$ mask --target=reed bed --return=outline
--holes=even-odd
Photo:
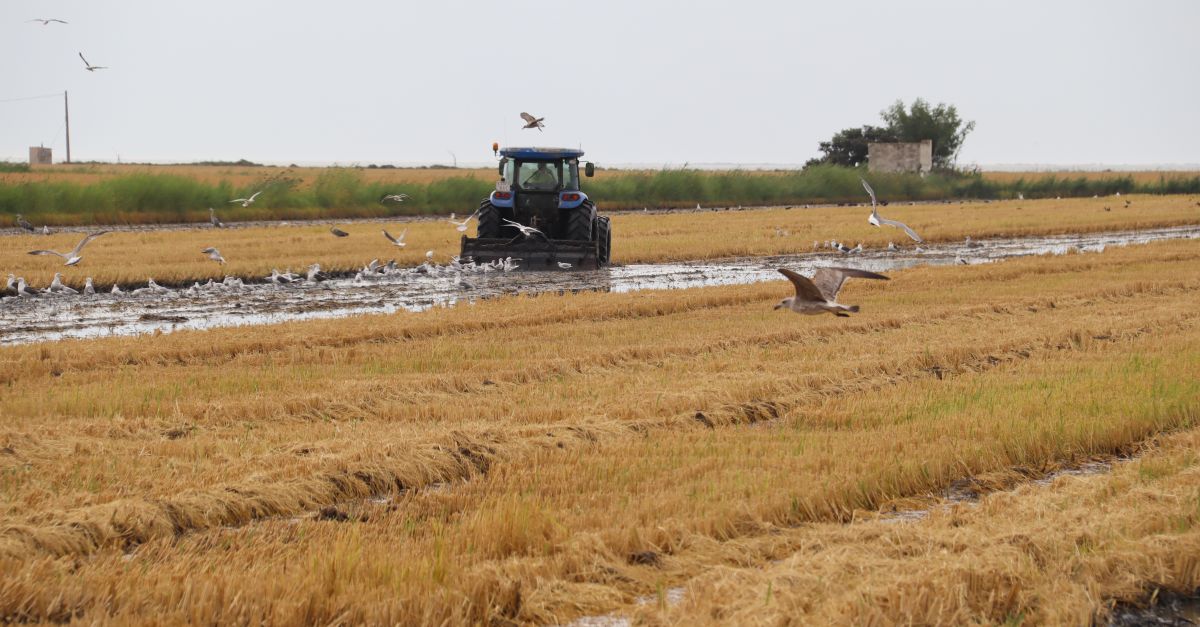
[[[26,255],[32,249],[71,250],[83,235],[78,232],[0,236],[0,274],[23,276],[34,286],[46,286],[56,272],[62,272],[66,283],[79,288],[90,275],[103,290],[115,282],[124,286],[144,285],[148,276],[163,284],[185,285],[227,275],[259,280],[273,269],[301,271],[313,262],[332,272],[352,272],[376,258],[410,266],[424,262],[426,251],[434,250],[436,263],[445,263],[459,251],[460,233],[444,220],[339,224],[351,237],[335,238],[328,232],[328,224],[303,224],[245,228],[115,232],[91,242],[81,265],[65,269],[57,257]],[[891,240],[902,246],[911,243],[899,229],[870,227],[865,220],[870,211],[863,207],[827,207],[811,209],[781,208],[736,211],[614,214],[614,263],[649,263],[755,255],[776,255],[814,252],[813,243],[832,239],[882,249]],[[1110,198],[890,206],[882,209],[883,215],[909,223],[931,242],[962,240],[967,234],[977,239],[993,236],[1031,236],[1196,224],[1200,219],[1200,196],[1126,196],[1120,203]],[[408,228],[407,247],[399,250],[382,237],[383,228],[395,235]],[[199,252],[209,246],[217,246],[230,263],[221,267]]]
[[[1086,255],[1021,259],[990,266],[918,268],[896,273],[892,281],[849,283],[844,300],[864,305],[852,320],[801,317],[769,310],[787,283],[648,293],[519,297],[438,312],[0,348],[0,615],[9,620],[280,623],[551,623],[590,613],[632,611],[645,621],[714,621],[806,615],[822,621],[1002,622],[1016,615],[1047,622],[1102,612],[1107,599],[1136,597],[1143,585],[1195,586],[1195,563],[1167,557],[1193,545],[1194,502],[1158,494],[1194,494],[1193,483],[1171,483],[1196,462],[1146,463],[1153,482],[1103,488],[1115,509],[1079,535],[1062,525],[1083,510],[1040,506],[1043,518],[1014,517],[990,504],[959,527],[935,517],[891,548],[886,530],[854,521],[934,493],[963,476],[997,488],[1074,461],[1127,452],[1163,433],[1192,431],[1200,414],[1200,316],[1193,305],[1200,286],[1200,251],[1193,242],[1169,242]],[[634,600],[682,583],[727,602],[641,607]],[[758,613],[737,591],[763,596],[765,581],[778,607]],[[1163,526],[1124,524],[1165,513],[1179,537],[1162,538]],[[1027,559],[999,550],[1019,532],[1029,537]],[[912,593],[891,601],[888,575],[900,578]],[[1049,582],[1062,571],[1076,576],[1059,597]]]
[[[113,166],[59,166],[0,174],[0,216],[22,213],[39,224],[64,225],[183,223],[206,221],[208,207],[223,208],[226,221],[373,218],[471,212],[492,189],[497,174],[490,170],[427,169],[413,170],[350,168],[286,168],[230,166],[135,166],[113,170]],[[866,176],[885,201],[1086,197],[1126,194],[1200,194],[1200,177],[1193,173],[1160,174],[1157,178],[1142,175],[1074,176],[1053,174],[1012,177],[948,172],[930,175],[865,173],[862,169],[821,166],[798,171],[703,171],[680,169],[645,171],[604,171],[586,182],[585,191],[610,210],[704,206],[754,206],[860,202],[864,197],[859,177]],[[229,199],[263,192],[252,207],[230,206]],[[383,195],[404,192],[411,196],[404,204],[380,203]]]

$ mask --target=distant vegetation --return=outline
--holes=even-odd
[[[180,174],[134,173],[88,182],[41,179],[6,180],[0,177],[0,214],[23,213],[35,222],[53,224],[194,222],[206,220],[208,207],[217,208],[226,221],[333,218],[359,218],[471,212],[495,185],[489,175],[469,174],[419,182],[401,183],[368,179],[361,168],[330,168],[319,170],[315,177],[301,178],[284,171],[252,186],[236,186],[226,180],[208,181]],[[1200,177],[1192,173],[1151,177],[1127,175],[1107,177],[1040,175],[1014,179],[945,171],[922,177],[912,174],[868,174],[865,169],[820,165],[796,172],[666,170],[645,172],[609,173],[584,183],[585,189],[603,209],[640,209],[644,207],[791,205],[866,201],[859,177],[868,178],[884,202],[951,199],[979,199],[1083,197],[1136,193],[1200,193]],[[228,204],[228,200],[263,190],[256,203],[248,208]],[[407,192],[411,199],[400,205],[379,203],[384,194]]]
[[[823,156],[809,161],[807,165],[838,165],[851,167],[868,163],[868,142],[917,142],[928,139],[932,141],[933,165],[935,170],[951,169],[966,137],[975,127],[975,122],[962,120],[955,106],[942,103],[932,107],[926,100],[918,98],[907,109],[900,99],[879,114],[886,125],[880,127],[869,125],[845,129],[837,133],[828,141],[818,144]]]

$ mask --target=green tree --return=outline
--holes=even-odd
[[[917,98],[907,110],[904,103],[898,100],[890,107],[881,112],[881,117],[895,136],[897,141],[912,142],[928,139],[932,140],[933,161],[934,167],[945,168],[952,166],[966,137],[975,127],[975,121],[964,122],[960,117],[955,106],[942,103],[933,108],[925,99]]]
[[[975,128],[975,121],[962,121],[955,106],[941,103],[932,108],[927,101],[917,98],[908,109],[900,100],[881,112],[881,117],[886,125],[880,127],[868,125],[844,129],[835,134],[829,141],[820,142],[819,149],[823,154],[820,158],[810,160],[806,165],[825,164],[854,166],[866,163],[868,156],[868,142],[913,142],[928,139],[932,140],[933,162],[935,168],[946,168],[951,167],[966,137]]]
[[[808,166],[820,163],[839,165],[851,167],[866,163],[868,154],[868,142],[897,141],[895,134],[888,128],[866,125],[864,126],[845,129],[837,133],[828,141],[820,142],[819,150],[824,153],[823,157],[809,161]]]

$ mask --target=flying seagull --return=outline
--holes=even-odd
[[[872,212],[868,220],[869,223],[877,227],[884,225],[900,228],[905,231],[910,238],[919,243],[925,242],[915,231],[902,222],[882,218],[877,211],[877,203],[875,194],[872,188],[865,180],[860,178],[863,186],[870,196],[872,204]]]
[[[91,64],[84,57],[80,51],[79,56],[85,64],[85,69],[90,72],[101,69],[108,69],[107,66],[96,66]]]
[[[527,238],[533,237],[535,235],[539,236],[547,240],[549,239],[543,232],[535,228],[517,223],[510,220],[504,219],[503,222],[508,225],[514,227],[519,230],[521,235]]]
[[[17,223],[20,228],[29,232],[35,232],[34,228],[21,214],[17,214],[16,219]]]
[[[27,20],[27,22],[41,22],[43,26],[47,26],[51,23],[56,23],[67,24],[69,23],[61,19],[53,18],[33,18],[35,19]]]
[[[385,202],[390,200],[399,203],[401,203],[410,198],[408,194],[402,193],[397,194],[392,194],[383,196],[380,200],[381,204]]]
[[[783,267],[778,271],[788,278],[795,287],[796,295],[784,299],[773,308],[777,310],[783,308],[802,314],[815,315],[828,312],[840,317],[848,317],[848,313],[855,313],[859,311],[859,305],[843,305],[836,302],[836,298],[846,279],[851,277],[884,280],[889,280],[888,276],[857,269],[831,267],[817,269],[812,279],[806,277]]]
[[[224,225],[215,214],[215,210],[211,207],[209,208],[210,214],[210,223],[216,228],[224,228]]]
[[[223,265],[227,262],[216,247],[209,247],[200,251],[202,254],[206,254],[210,260],[211,260]]]
[[[253,194],[248,198],[240,198],[229,201],[231,203],[241,203],[243,207],[247,207],[255,201],[256,197],[263,192],[259,191]]]
[[[387,240],[396,246],[402,248],[406,246],[405,239],[407,228],[396,237],[391,236],[386,230],[381,230]]]
[[[456,230],[459,232],[465,232],[468,228],[468,224],[474,216],[474,213],[466,219],[460,222],[455,220],[455,214],[451,214],[450,218],[448,221],[456,226]]]
[[[349,236],[348,233],[334,226],[330,226],[330,231],[333,235],[340,238]]]
[[[537,118],[527,112],[523,112],[519,115],[526,123],[523,127],[523,129],[536,128],[541,132],[544,127],[543,121],[545,117]]]
[[[49,250],[41,250],[29,251],[29,255],[55,255],[61,257],[65,260],[64,266],[73,266],[79,263],[82,259],[81,253],[83,249],[89,242],[95,238],[108,233],[108,231],[101,231],[96,233],[88,235],[79,242],[74,249],[67,253],[62,253]]]

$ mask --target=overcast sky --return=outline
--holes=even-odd
[[[817,155],[817,143],[841,128],[879,122],[879,111],[897,99],[951,103],[978,125],[961,152],[960,163],[1141,164],[1200,163],[1200,2],[1193,0],[1150,2],[929,2],[601,1],[592,2],[292,0],[285,2],[242,0],[0,0],[0,159],[25,160],[29,145],[53,145],[56,160],[63,158],[62,99],[12,100],[69,90],[74,160],[177,161],[244,158],[263,162],[414,163],[449,162],[452,150],[461,163],[490,161],[490,143],[582,146],[600,164],[726,163],[797,164]],[[521,129],[521,110],[547,117],[545,133]],[[76,53],[110,69],[87,73]],[[61,17],[68,25],[26,23],[40,17]]]

